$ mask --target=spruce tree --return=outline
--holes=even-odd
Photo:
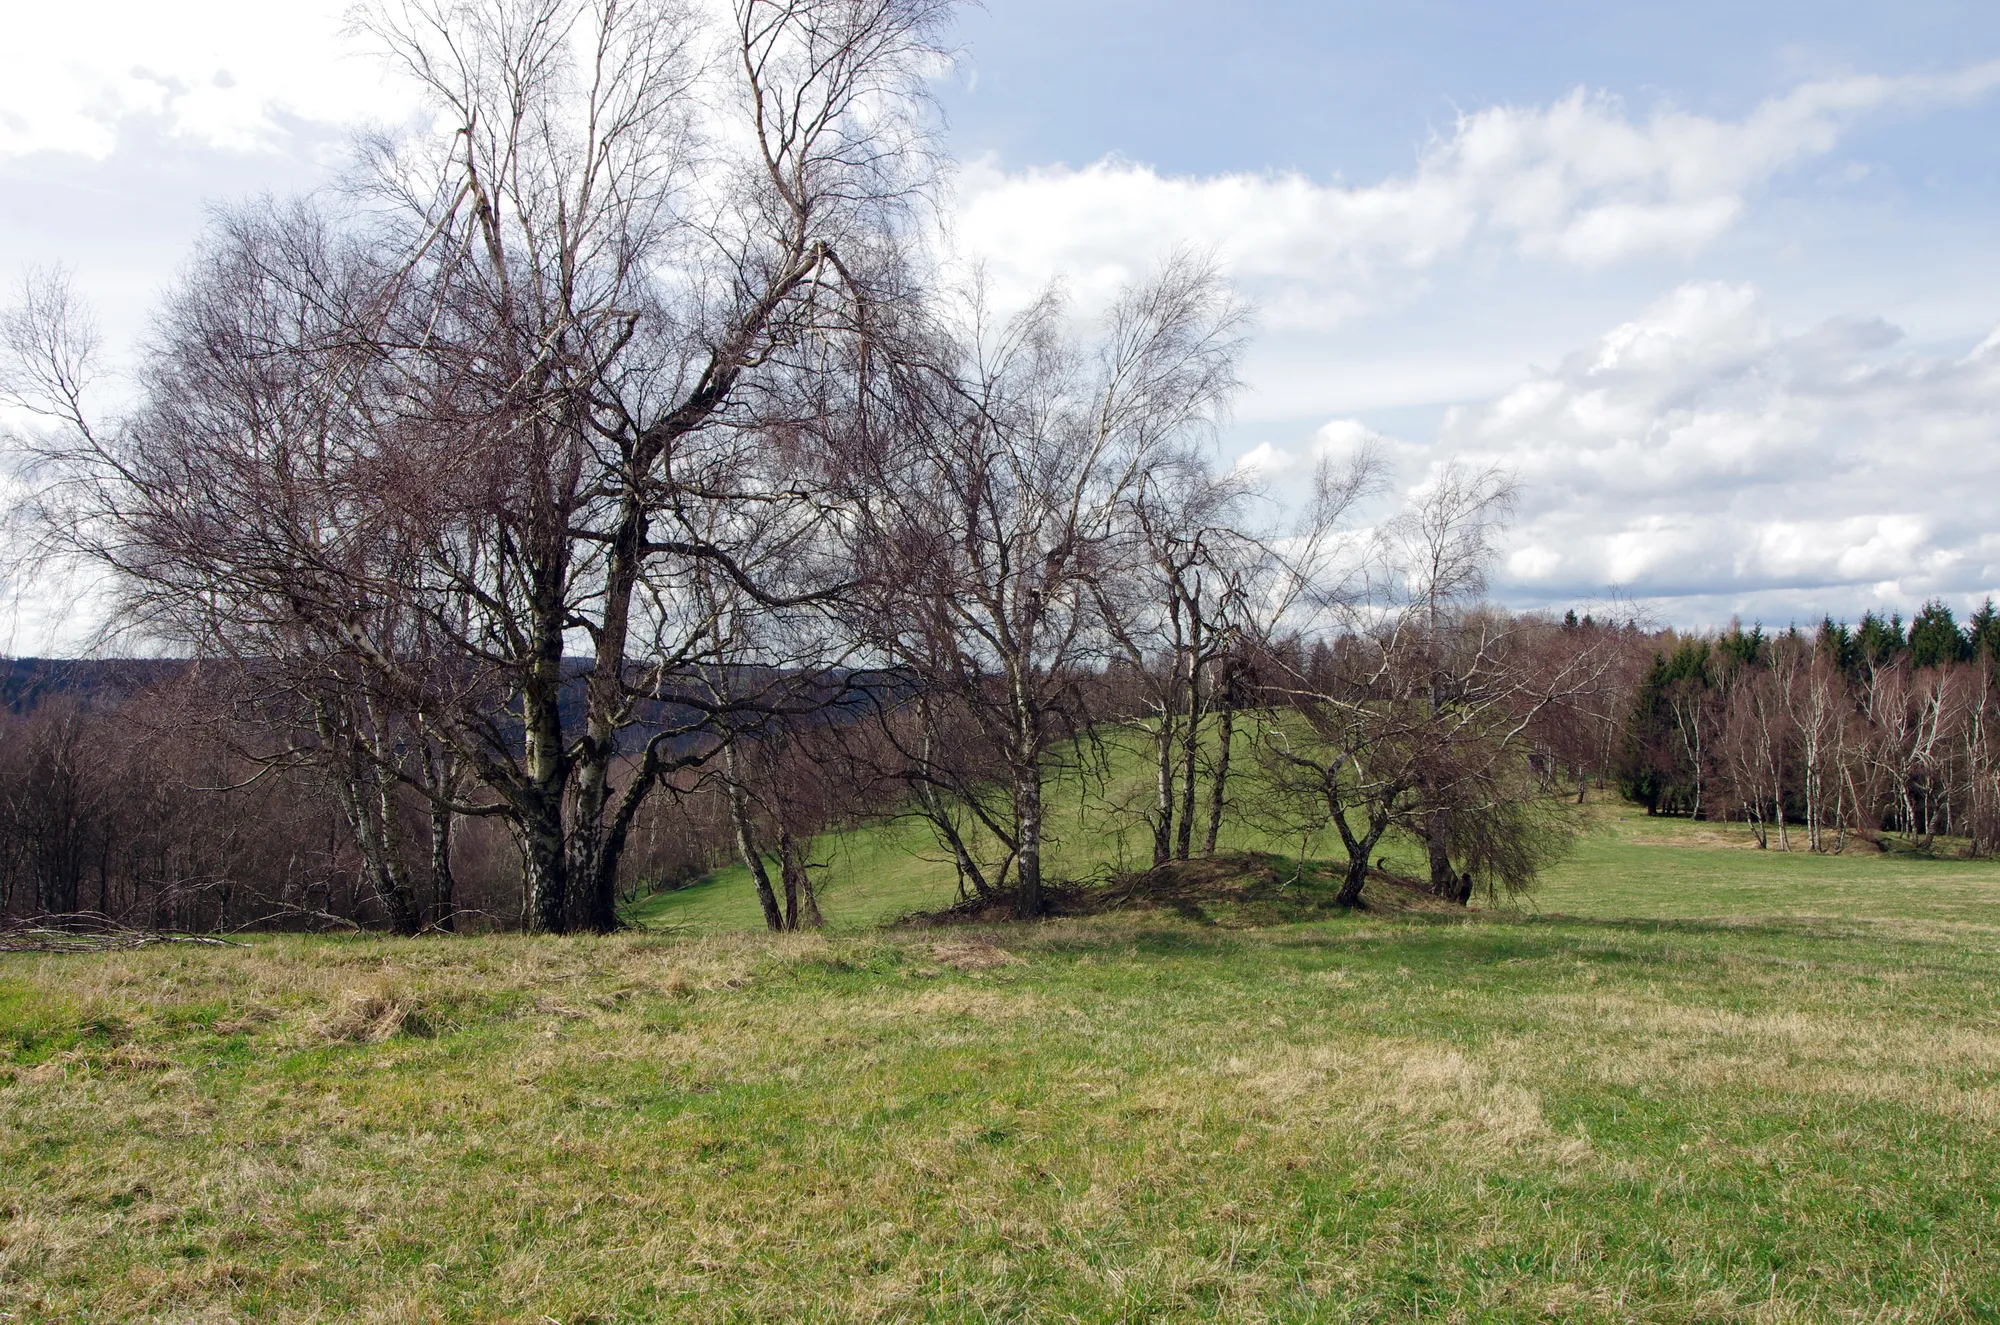
[[[1989,667],[2000,666],[2000,613],[1996,613],[1993,599],[1989,596],[1966,624],[1965,633],[1968,656],[1977,659],[1985,659]]]
[[[1934,599],[1927,602],[1910,624],[1908,643],[1912,665],[1916,667],[1940,666],[1962,661],[1969,653],[1966,639],[1960,632],[1951,609],[1943,601]]]
[[[1687,814],[1698,802],[1699,773],[1690,756],[1682,722],[1711,685],[1717,658],[1708,641],[1692,639],[1681,642],[1671,656],[1656,651],[1653,663],[1641,681],[1628,720],[1618,773],[1621,792],[1629,799],[1645,806],[1649,814]]]
[[[1829,660],[1843,672],[1852,672],[1858,661],[1858,650],[1853,633],[1845,622],[1835,623],[1829,615],[1823,619],[1815,639],[1815,651]]]
[[[1903,653],[1906,647],[1900,614],[1892,614],[1886,621],[1870,611],[1865,613],[1855,633],[1855,643],[1859,662],[1871,667],[1885,666]]]
[[[1761,628],[1761,623],[1756,623],[1749,632],[1744,632],[1739,624],[1733,624],[1730,630],[1717,641],[1717,652],[1727,661],[1743,667],[1755,667],[1764,660],[1765,637]]]

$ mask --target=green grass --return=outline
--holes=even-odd
[[[821,864],[820,903],[830,928],[840,932],[868,927],[916,910],[933,910],[949,905],[955,897],[955,880],[950,866],[942,861],[919,826],[908,822],[865,827],[821,838],[815,844],[814,859]],[[736,864],[717,870],[688,886],[643,897],[625,909],[626,920],[643,926],[688,933],[713,933],[762,929],[765,923],[747,867]]]
[[[1731,834],[1605,809],[1602,827],[1528,908],[1468,915],[1362,914],[1257,928],[1130,914],[986,931],[528,939],[268,938],[243,948],[0,958],[0,1319],[201,1321],[1176,1320],[2000,1321],[2000,866],[1869,854],[1831,859],[1752,851]]]
[[[1637,806],[1601,804],[1592,807],[1595,830],[1582,836],[1572,856],[1551,870],[1533,895],[1519,904],[1533,911],[1601,916],[1675,918],[1807,918],[1954,921],[1982,927],[2000,925],[1989,885],[2000,873],[1995,862],[1882,850],[1851,839],[1839,855],[1806,853],[1803,833],[1794,834],[1794,850],[1758,849],[1747,825],[1692,824],[1679,819],[1649,819]]]

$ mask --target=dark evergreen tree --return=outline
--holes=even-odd
[[[1733,623],[1731,629],[1717,641],[1716,651],[1724,663],[1745,667],[1754,667],[1763,663],[1766,640],[1759,623],[1755,624],[1749,632],[1745,632],[1738,623]]]
[[[1970,656],[1971,652],[1949,606],[1940,600],[1934,599],[1926,603],[1910,624],[1908,642],[1912,665],[1916,667],[1941,666],[1961,661]]]
[[[1707,640],[1685,640],[1669,655],[1657,652],[1635,695],[1618,767],[1619,788],[1627,798],[1645,806],[1649,814],[1685,814],[1694,811],[1698,801],[1701,770],[1696,759],[1700,746],[1699,711],[1712,683],[1715,655]]]
[[[1968,657],[1985,659],[1989,667],[2000,666],[2000,612],[1996,612],[1992,598],[1988,597],[1977,612],[1966,622],[1965,633]]]
[[[1855,644],[1859,662],[1870,667],[1885,666],[1903,653],[1907,647],[1899,614],[1892,614],[1886,621],[1871,611],[1865,613],[1855,633]]]
[[[1845,622],[1835,623],[1830,616],[1824,618],[1815,638],[1815,650],[1823,656],[1829,659],[1844,672],[1853,672],[1859,661],[1859,650],[1853,633]]]

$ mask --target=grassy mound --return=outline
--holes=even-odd
[[[1163,910],[1189,920],[1230,925],[1268,925],[1323,919],[1334,910],[1342,879],[1339,864],[1322,861],[1296,862],[1273,853],[1238,851],[1171,863],[1141,871],[1129,871],[1085,883],[1060,883],[1045,889],[1045,914],[1054,918]],[[1463,909],[1440,900],[1414,879],[1374,869],[1363,892],[1361,909],[1381,913],[1425,911],[1463,915]],[[1012,889],[965,899],[939,910],[911,914],[897,923],[910,927],[1004,924],[1014,917],[1015,895]]]
[[[1153,799],[1153,775],[1145,752],[1124,744],[1130,733],[1113,733],[1107,738],[1105,765],[1087,777],[1074,772],[1051,779],[1045,791],[1044,873],[1061,905],[1097,890],[1101,879],[1139,874],[1151,857],[1151,828],[1145,814]],[[873,824],[824,835],[812,845],[822,909],[833,932],[853,932],[915,916],[954,912],[959,903],[957,878],[951,857],[920,822],[904,820]],[[763,921],[748,870],[731,864],[688,886],[644,896],[623,911],[633,925],[693,935],[762,929]],[[1234,860],[1253,855],[1284,861],[1275,867],[1287,880],[1298,873],[1295,858],[1312,859],[1330,846],[1323,838],[1282,837],[1231,816],[1218,842],[1223,857]],[[1424,872],[1422,851],[1393,837],[1380,847],[1392,872],[1408,875]],[[1247,737],[1243,739],[1241,768],[1251,760]],[[982,915],[991,909],[977,904],[968,909]],[[1324,866],[1308,865],[1317,879]],[[1001,853],[985,842],[989,858]]]

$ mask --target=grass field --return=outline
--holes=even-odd
[[[1739,837],[1603,808],[1598,829],[1524,909],[1455,916],[1362,913],[1259,928],[1137,913],[985,931],[858,931],[823,937],[626,935],[608,939],[261,939],[243,948],[0,958],[0,1319],[213,1321],[1070,1320],[1970,1321],[2000,1316],[2000,866],[1873,854],[1827,859],[1753,851]]]

